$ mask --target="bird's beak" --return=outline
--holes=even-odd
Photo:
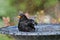
[[[22,17],[20,16],[16,16],[20,19]]]

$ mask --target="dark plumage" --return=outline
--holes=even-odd
[[[38,23],[34,22],[34,20],[30,19],[29,19],[23,14],[18,15],[22,18],[19,19],[18,27],[19,31],[30,32],[30,31],[34,31],[35,29],[34,25]]]

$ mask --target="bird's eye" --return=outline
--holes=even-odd
[[[19,18],[21,18],[21,16],[16,16]]]

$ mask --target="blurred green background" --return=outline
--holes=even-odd
[[[48,11],[45,9],[50,9],[52,6],[52,8],[56,6],[55,5],[60,3],[60,0],[0,0],[0,27],[4,27],[4,23],[2,19],[2,17],[10,17],[11,21],[9,22],[15,22],[13,18],[14,18],[18,15],[20,10],[24,12],[27,12],[25,11],[29,12],[30,15],[38,15],[37,12],[41,11],[39,10],[43,10]],[[13,40],[15,39],[9,36],[0,34],[0,40]],[[46,12],[46,14],[47,14],[47,13]],[[54,15],[54,14],[53,13],[53,15]]]

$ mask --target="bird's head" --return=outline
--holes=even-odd
[[[23,20],[28,19],[25,14],[21,14],[17,17],[20,19],[25,19]]]

